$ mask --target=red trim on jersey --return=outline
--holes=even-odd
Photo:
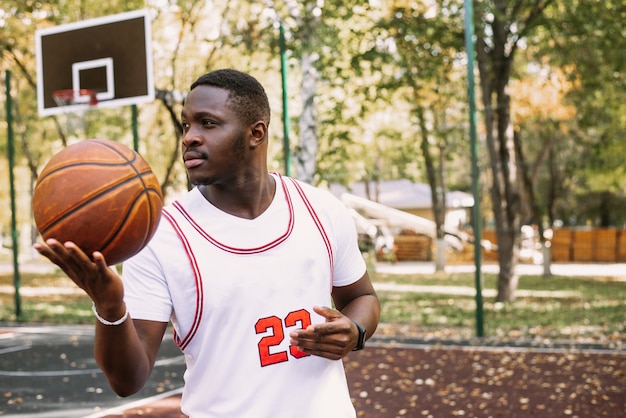
[[[229,246],[220,242],[203,230],[182,206],[179,201],[175,201],[172,205],[199,234],[216,247],[230,253],[237,254],[255,254],[270,250],[285,241],[291,234],[294,228],[295,220],[293,204],[290,192],[285,181],[281,175],[277,173],[282,186],[289,211],[289,219],[286,231],[278,238],[262,246],[250,248],[239,248]],[[188,333],[181,339],[174,329],[174,340],[180,349],[184,350],[189,344],[197,332],[200,324],[203,308],[203,289],[201,273],[195,256],[187,238],[172,214],[163,208],[163,214],[172,226],[179,238],[183,246],[191,265],[196,283],[197,294],[196,301],[196,310],[193,323]],[[302,200],[318,230],[326,247],[329,258],[330,276],[331,276],[330,285],[332,292],[334,269],[334,258],[331,242],[320,219],[301,186],[296,180],[289,178]]]
[[[329,257],[330,266],[331,282],[331,288],[334,281],[334,259],[332,246],[324,227],[316,212],[305,193],[300,184],[294,179],[290,178],[291,182],[295,187],[307,209],[318,229],[326,246]]]
[[[165,209],[163,209],[163,215],[169,222],[178,236],[183,246],[194,274],[196,289],[196,309],[193,322],[188,333],[181,339],[174,329],[174,341],[181,350],[184,350],[198,331],[202,315],[204,305],[203,298],[203,285],[201,272],[198,266],[198,263],[192,250],[188,240],[181,228],[171,214]]]
[[[239,248],[230,246],[223,243],[213,237],[200,226],[189,214],[178,201],[174,201],[173,205],[197,232],[208,241],[215,246],[226,252],[245,255],[248,254],[258,254],[269,250],[281,244],[289,237],[293,230],[295,221],[294,216],[293,205],[290,194],[285,186],[282,176],[280,179],[289,211],[289,218],[287,227],[284,233],[274,240],[266,244],[257,247],[245,248]]]

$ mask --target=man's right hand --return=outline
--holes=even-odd
[[[94,252],[90,258],[73,242],[62,243],[55,239],[49,239],[42,243],[38,243],[34,245],[35,250],[62,269],[69,278],[79,287],[84,290],[94,303],[99,313],[104,317],[108,317],[107,313],[115,314],[123,304],[124,289],[121,278],[114,269],[107,266],[104,256],[99,252]]]

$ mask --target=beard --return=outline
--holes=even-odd
[[[236,160],[239,161],[243,161],[245,158],[245,138],[246,136],[244,132],[241,132],[232,144],[231,149]]]
[[[236,170],[226,174],[226,169],[224,172],[208,176],[202,176],[194,178],[190,177],[188,172],[187,176],[189,183],[194,186],[207,186],[220,183],[230,176],[233,173],[238,170],[235,166],[246,159],[246,136],[245,132],[240,132],[232,142],[230,148],[227,150],[230,152],[232,164],[230,165]],[[203,152],[202,155],[206,155]]]

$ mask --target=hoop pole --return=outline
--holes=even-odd
[[[133,148],[137,153],[138,151],[139,146],[138,123],[138,109],[136,104],[132,104],[131,107],[132,117],[132,121],[133,143]]]
[[[16,319],[19,320],[22,314],[21,304],[20,289],[21,281],[19,269],[18,255],[19,255],[17,224],[16,219],[16,207],[14,167],[14,135],[12,121],[12,99],[10,86],[11,84],[11,72],[7,69],[5,78],[6,96],[6,109],[8,153],[10,191],[11,213],[11,224],[13,261],[14,283],[15,292],[14,297]]]
[[[484,324],[482,290],[482,219],[480,203],[478,156],[475,99],[474,82],[474,58],[475,50],[473,36],[474,38],[474,27],[473,0],[464,0],[465,14],[465,43],[468,62],[467,68],[468,82],[469,115],[470,129],[470,139],[472,174],[472,187],[474,202],[472,210],[474,237],[475,286],[476,288],[475,300],[476,304],[476,333],[478,337],[484,337]]]
[[[282,96],[283,110],[283,156],[286,176],[291,176],[291,164],[290,141],[289,133],[290,129],[288,106],[287,77],[287,61],[286,52],[285,31],[282,22],[279,27],[279,39],[281,63]]]

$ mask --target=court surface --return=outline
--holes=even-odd
[[[626,417],[626,351],[596,349],[476,347],[432,344],[409,344],[378,340],[362,351],[352,353],[344,360],[352,395],[359,417],[500,417]],[[45,418],[180,417],[179,406],[184,361],[169,332],[165,337],[154,372],[145,388],[138,394],[122,399],[113,393],[93,360],[93,327],[13,327],[0,325],[0,416]]]

